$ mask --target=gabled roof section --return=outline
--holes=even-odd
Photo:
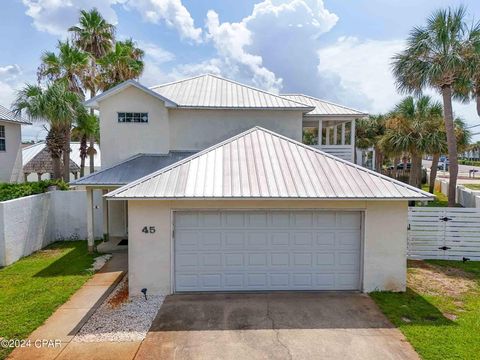
[[[99,104],[98,103],[103,100],[109,97],[118,93],[128,87],[132,86],[150,95],[159,99],[160,100],[165,102],[165,106],[170,107],[176,107],[177,105],[176,103],[154,91],[142,85],[138,82],[134,80],[128,80],[123,82],[108,90],[86,101],[84,104],[87,107],[98,108]]]
[[[131,157],[126,160],[108,168],[93,173],[71,182],[72,185],[104,186],[108,185],[121,186],[129,183],[179,161],[192,155],[196,151],[172,151],[167,154],[138,154]]]
[[[313,110],[312,106],[288,99],[263,90],[257,89],[216,75],[208,74],[198,76],[174,82],[152,87],[153,91],[175,102],[179,107],[188,108],[240,109],[270,109],[303,110],[306,112]]]
[[[2,121],[16,123],[23,125],[29,125],[33,124],[31,122],[26,120],[20,116],[15,115],[14,113],[5,107],[1,105],[0,106],[0,121]]]
[[[247,131],[109,193],[107,197],[115,199],[273,199],[349,199],[359,200],[366,199],[391,200],[429,200],[433,198],[431,194],[333,156],[260,127],[255,127]]]
[[[287,99],[303,103],[314,107],[314,109],[305,115],[307,116],[330,115],[337,116],[346,116],[357,115],[358,117],[369,115],[357,110],[323,100],[313,97],[302,94],[282,94],[281,96]]]

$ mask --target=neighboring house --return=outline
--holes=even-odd
[[[36,181],[50,179],[53,172],[53,166],[51,156],[46,146],[46,142],[41,142],[22,148],[23,170],[23,176],[26,181]],[[70,156],[70,166],[71,180],[75,180],[79,177],[81,160],[80,157],[80,142],[71,142],[70,147],[71,151]],[[95,148],[96,152],[94,156],[95,164],[94,170],[96,171],[100,170],[101,164],[101,157],[99,145],[95,143]],[[89,159],[88,156],[85,161],[85,175],[90,174]]]
[[[150,293],[167,293],[187,291],[301,290],[405,290],[407,203],[411,200],[429,200],[429,194],[353,164],[355,119],[366,114],[345,107],[302,95],[276,95],[212,75],[204,75],[148,89],[135,81],[128,81],[89,100],[86,105],[99,110],[102,147],[102,170],[72,183],[86,187],[90,202],[93,190],[102,189],[109,201],[104,214],[104,232],[107,237],[128,237],[130,295],[146,287]],[[318,128],[318,143],[313,147],[301,144],[303,128]],[[89,239],[93,238],[93,219],[89,225]]]
[[[23,180],[22,171],[21,134],[21,125],[31,125],[31,123],[16,115],[6,108],[0,105],[0,182],[20,182]]]

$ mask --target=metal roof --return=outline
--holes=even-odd
[[[223,142],[109,193],[107,197],[121,199],[218,199],[249,198],[330,199],[398,199],[402,200],[419,199],[426,200],[433,199],[432,195],[413,187],[295,141],[260,127],[255,127]]]
[[[15,115],[14,113],[5,107],[1,105],[0,106],[0,121],[4,121],[17,123],[27,125],[31,125],[32,123],[24,119],[20,116]]]
[[[226,109],[230,108],[253,109],[293,109],[309,111],[313,109],[313,107],[258,89],[227,79],[211,74],[206,74],[182,80],[153,87],[151,89],[174,102],[180,107],[195,108],[217,108]]]
[[[41,142],[22,148],[22,162],[24,166],[29,163],[32,159],[46,147],[46,142]],[[70,155],[70,159],[78,165],[80,165],[81,161],[80,156],[80,142],[71,142],[70,145],[71,150]],[[94,156],[95,166],[96,168],[101,166],[101,156],[99,144],[94,145],[96,152]],[[88,163],[88,157],[86,161]]]
[[[172,151],[167,154],[138,154],[116,165],[88,175],[72,182],[71,185],[87,185],[91,186],[98,185],[112,185],[121,186],[129,183],[170,165],[190,156],[196,152],[190,151]]]
[[[326,115],[354,115],[363,116],[367,115],[367,114],[357,110],[340,105],[336,104],[323,100],[309,96],[301,94],[282,94],[281,96],[288,99],[306,104],[315,107],[315,109],[306,114],[307,116]]]

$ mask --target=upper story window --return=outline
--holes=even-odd
[[[5,127],[4,125],[0,125],[0,151],[6,151],[6,147],[5,132]]]
[[[118,112],[118,122],[121,123],[148,123],[148,113],[132,112]]]

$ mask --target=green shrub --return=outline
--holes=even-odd
[[[38,182],[30,182],[14,184],[6,183],[0,183],[0,201],[4,201],[18,198],[31,195],[43,193],[46,191],[49,186],[56,186],[60,190],[68,190],[68,185],[61,180],[43,180]]]
[[[471,166],[480,166],[480,161],[469,160],[465,160],[461,159],[463,160],[459,160],[459,164]]]

